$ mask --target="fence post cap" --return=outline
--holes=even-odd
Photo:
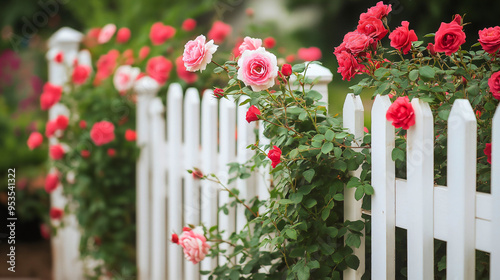
[[[135,84],[134,89],[137,93],[139,96],[141,95],[153,97],[158,91],[160,87],[160,86],[157,81],[152,78],[148,76],[145,76],[138,80]]]
[[[321,65],[314,63],[305,62],[307,66],[308,63],[309,63],[306,74],[307,77],[313,79],[313,80],[319,77],[319,81],[324,82],[331,82],[333,78],[333,75],[331,71],[327,68]]]
[[[49,48],[53,48],[58,45],[66,43],[80,43],[82,40],[84,35],[80,32],[68,27],[62,27],[49,38],[48,42],[48,46]]]

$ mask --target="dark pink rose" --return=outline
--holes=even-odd
[[[154,24],[153,24],[150,31],[149,37],[153,44],[154,45],[160,45],[164,43],[175,35],[176,31],[174,27],[167,25],[162,24],[164,23],[158,22]]]
[[[397,128],[401,127],[406,130],[415,124],[415,117],[414,110],[407,96],[403,97],[398,97],[394,103],[390,106],[386,114],[386,117],[388,121],[392,122],[393,126]]]
[[[31,151],[41,145],[43,141],[43,137],[41,133],[37,132],[32,132],[29,137],[27,143],[28,146]]]
[[[160,84],[163,85],[168,79],[173,66],[172,62],[166,58],[162,56],[157,56],[148,60],[146,67],[146,74],[155,80]]]
[[[281,161],[281,156],[282,152],[280,148],[275,145],[274,144],[273,149],[271,149],[268,153],[268,158],[271,159],[272,167],[275,168]]]
[[[491,159],[492,147],[491,143],[486,143],[485,149],[483,151],[484,153],[487,157],[487,161],[490,165],[491,163]]]
[[[366,13],[362,13],[360,16],[360,19],[371,17],[375,17],[379,19],[383,19],[382,18],[387,16],[392,10],[392,6],[390,5],[384,5],[382,1],[380,1],[374,6],[368,9]]]
[[[339,53],[335,53],[339,66],[337,70],[337,72],[341,74],[342,75],[342,79],[344,80],[351,81],[349,80],[355,76],[355,75],[359,73],[362,68],[362,67],[354,56],[346,51],[343,51]]]
[[[113,123],[106,121],[102,121],[94,124],[90,132],[90,136],[95,145],[100,146],[108,143],[114,140],[115,138],[114,130],[115,128],[113,124]]]
[[[500,71],[493,73],[491,77],[489,78],[488,83],[490,90],[494,98],[500,100]]]
[[[500,29],[499,25],[494,27],[486,28],[478,32],[479,34],[479,41],[483,49],[487,52],[491,54],[495,53],[499,48],[500,50]]]
[[[117,42],[122,44],[128,42],[131,36],[131,32],[129,28],[125,27],[118,29],[116,40]]]
[[[412,42],[419,40],[418,39],[414,31],[415,30],[409,30],[409,22],[407,21],[402,21],[402,26],[396,28],[389,36],[389,38],[391,41],[390,45],[395,48],[403,52],[403,54],[407,54],[411,48],[412,44]]]
[[[439,29],[435,35],[435,52],[445,52],[446,55],[450,55],[455,52],[459,50],[460,46],[465,43],[466,36],[461,25],[461,19],[460,15],[456,15],[453,21],[449,23],[442,23]]]
[[[310,47],[308,48],[299,48],[298,52],[297,53],[297,57],[302,60],[307,61],[313,61],[320,60],[322,56],[322,53],[320,49],[316,47]]]
[[[373,16],[371,17],[364,18],[359,20],[357,28],[357,31],[370,37],[377,41],[381,40],[388,32],[388,31],[384,26],[382,22],[379,18]]]
[[[368,50],[369,48],[373,43],[373,39],[365,34],[361,33],[357,31],[352,31],[354,32],[350,32],[345,35],[343,41],[343,45],[342,45],[338,47],[345,47],[348,51],[354,55],[357,55]]]
[[[252,105],[249,109],[246,114],[246,121],[249,123],[253,121],[257,121],[259,119],[258,116],[259,115],[261,115],[261,113],[259,109],[256,106]]]
[[[219,44],[223,42],[227,36],[231,33],[232,29],[233,28],[229,25],[221,21],[215,21],[207,35],[209,39],[214,40],[214,44]]]

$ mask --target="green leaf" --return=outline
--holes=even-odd
[[[289,255],[290,257],[295,258],[303,256],[305,252],[305,248],[301,247],[299,247],[292,249],[292,250]]]
[[[331,130],[327,130],[327,132],[325,134],[325,139],[328,141],[332,141],[334,139],[335,135],[335,133]]]
[[[350,233],[352,234],[348,234],[345,242],[347,243],[345,244],[351,247],[359,248],[359,247],[361,244],[361,240],[359,235]]]
[[[342,193],[338,193],[334,195],[333,198],[334,200],[339,201],[343,201],[344,199],[344,195]]]
[[[291,159],[292,159],[298,156],[299,152],[299,150],[297,149],[293,149],[290,153],[289,155]]]
[[[302,175],[303,175],[306,181],[310,183],[312,180],[315,174],[315,170],[314,169],[311,169],[304,171]]]
[[[217,67],[212,71],[217,74],[222,72],[225,70],[221,67]]]
[[[364,195],[365,191],[364,192],[364,187],[365,186],[362,185],[358,186],[355,192],[355,199],[359,201]]]
[[[420,72],[416,69],[415,69],[411,71],[410,71],[409,75],[409,79],[412,81],[416,81],[418,77],[418,72]]]
[[[393,149],[392,154],[392,160],[395,161],[398,159],[402,161],[404,161],[405,156],[405,152],[397,147]]]
[[[311,90],[306,93],[306,96],[312,98],[314,100],[321,100],[322,96],[322,94],[315,90]]]
[[[296,240],[297,238],[297,233],[295,229],[287,229],[286,231],[285,229],[285,234],[291,239]]]
[[[355,270],[359,267],[359,262],[360,264],[358,257],[354,255],[348,255],[345,260],[347,265],[351,268]]]
[[[232,280],[238,280],[240,276],[240,272],[238,270],[234,270],[230,272],[229,278]]]
[[[379,68],[374,72],[375,77],[379,79],[384,76],[384,75],[388,73],[389,70],[386,68],[381,68],[383,67]]]
[[[334,147],[332,142],[327,142],[325,143],[324,143],[321,149],[321,151],[323,154],[327,154],[332,151]]]
[[[342,149],[339,147],[334,147],[334,154],[337,159],[339,159],[342,155]]]
[[[429,37],[434,37],[435,35],[435,33],[429,33],[425,35],[424,34],[424,38]]]
[[[305,64],[303,63],[299,63],[301,64],[297,64],[293,65],[292,70],[294,72],[300,73],[304,71],[305,69]]]
[[[310,271],[309,267],[306,266],[304,267],[297,272],[297,275],[298,279],[310,279]]]
[[[305,186],[300,186],[297,192],[298,193],[303,194],[301,195],[306,195],[310,193],[313,187],[312,185],[303,185]]]
[[[317,204],[317,201],[316,200],[312,198],[309,198],[304,201],[304,205],[308,208],[311,208]]]
[[[435,71],[432,67],[428,66],[424,66],[420,68],[419,71],[420,76],[424,78],[430,79],[434,78],[436,72]]]
[[[369,184],[365,184],[364,186],[364,190],[366,195],[373,195],[374,193],[374,188]]]
[[[440,111],[439,111],[438,115],[441,119],[446,121],[446,119],[447,121],[450,113],[450,110],[442,110]]]
[[[334,227],[327,227],[326,230],[326,232],[330,237],[335,238],[338,234],[338,229]]]
[[[323,210],[321,214],[321,217],[323,221],[327,221],[325,220],[329,217],[330,213],[330,209],[327,208],[323,209]]]

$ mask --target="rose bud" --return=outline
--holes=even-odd
[[[281,69],[281,73],[285,76],[287,77],[291,75],[292,73],[292,66],[289,64],[283,64]]]
[[[223,97],[224,97],[224,90],[220,88],[215,88],[213,92],[215,97],[219,99]]]
[[[173,233],[171,237],[171,242],[175,244],[178,244],[179,240],[178,235],[175,233]]]

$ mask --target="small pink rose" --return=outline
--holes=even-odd
[[[152,25],[149,36],[154,46],[155,45],[160,45],[164,43],[175,35],[176,31],[174,27],[167,25],[162,24],[164,23],[158,22]]]
[[[297,57],[302,60],[307,61],[313,61],[320,60],[322,56],[321,50],[319,48],[315,47],[311,47],[307,48],[300,48],[297,53]]]
[[[197,227],[188,231],[184,231],[179,238],[178,244],[182,246],[186,260],[190,261],[194,264],[196,264],[203,260],[206,256],[210,247],[207,243],[207,241],[204,235],[203,229],[201,227]]]
[[[253,91],[260,91],[265,90],[271,87],[275,84],[275,79],[277,76],[279,69],[277,65],[277,59],[275,55],[266,51],[263,47],[250,51],[245,51],[241,56],[238,62],[239,69],[237,78],[242,81],[248,86],[251,86]]]
[[[192,19],[193,18],[189,18],[185,20],[184,21],[182,24],[182,29],[185,31],[191,31],[195,29],[197,24],[196,20]]]
[[[229,25],[221,21],[215,21],[207,35],[209,39],[214,40],[215,43],[218,44],[222,43],[225,39],[231,32],[233,28]]]
[[[255,50],[261,47],[262,45],[262,40],[257,38],[253,38],[246,36],[248,37],[245,37],[242,43],[239,47],[239,54],[242,54],[244,51],[249,50]]]
[[[59,160],[63,158],[65,154],[64,148],[59,144],[55,144],[51,146],[50,145],[49,152],[50,158],[54,160]]]
[[[103,44],[109,41],[113,36],[116,31],[116,25],[112,24],[107,24],[101,29],[98,36],[97,41],[99,44]]]
[[[113,123],[106,121],[102,121],[94,124],[90,132],[90,136],[95,145],[100,146],[108,143],[114,140],[115,138],[114,130],[115,128],[113,124]]]
[[[41,145],[43,141],[43,137],[41,133],[37,132],[32,132],[29,137],[27,143],[28,146],[31,151]]]
[[[184,65],[187,71],[194,72],[199,70],[202,71],[206,69],[207,64],[211,62],[213,54],[217,50],[218,46],[214,44],[213,40],[206,42],[205,36],[201,35],[194,40],[188,41],[185,45],[183,56]]]
[[[131,89],[135,83],[136,79],[140,72],[140,69],[136,67],[132,67],[129,65],[123,65],[119,67],[118,67],[114,74],[113,81],[114,86],[118,92],[125,92]]]
[[[125,27],[123,27],[119,29],[117,33],[116,41],[121,44],[125,43],[129,40],[131,36],[131,32],[129,28]]]

